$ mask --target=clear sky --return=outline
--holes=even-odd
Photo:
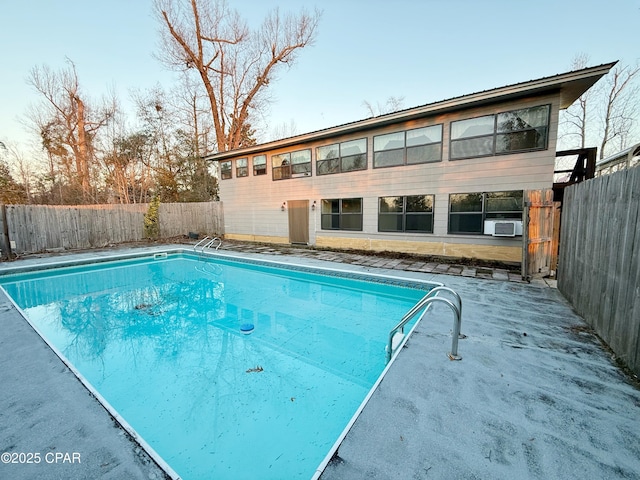
[[[390,96],[404,97],[403,108],[407,108],[569,71],[576,54],[588,54],[590,67],[618,60],[624,65],[635,64],[640,58],[640,0],[398,0],[227,0],[252,24],[257,26],[268,10],[278,6],[282,12],[318,7],[323,13],[315,45],[302,50],[297,62],[290,70],[281,70],[278,79],[269,86],[273,101],[267,119],[271,127],[293,122],[299,134],[362,119],[368,116],[363,101],[383,104]],[[65,57],[75,62],[81,86],[91,99],[98,99],[110,88],[115,90],[125,106],[131,90],[171,84],[173,75],[152,56],[158,48],[158,26],[152,15],[152,0],[27,0],[19,1],[1,0],[0,141],[26,146],[31,137],[20,121],[29,106],[40,99],[25,80],[33,67],[45,64],[56,70],[65,66]]]

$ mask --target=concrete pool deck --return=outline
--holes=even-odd
[[[242,244],[228,244],[220,253],[308,265],[377,273],[445,283],[459,293],[463,302],[462,332],[468,336],[459,342],[460,362],[448,360],[452,315],[445,305],[436,305],[413,333],[323,472],[316,472],[320,479],[500,479],[529,478],[533,479],[640,478],[640,390],[634,380],[623,373],[583,321],[550,282],[525,283],[500,271],[463,267],[443,274],[449,267],[331,252],[312,253],[305,249],[278,249]],[[0,463],[0,478],[23,479],[71,479],[168,478],[162,470],[122,429],[20,315],[11,302],[0,293],[0,453],[41,453],[40,464]],[[67,255],[37,256],[0,264],[0,271],[19,266],[111,255],[114,251],[93,251]],[[80,453],[81,463],[46,461],[56,459],[55,453]],[[118,253],[136,250],[118,249]]]

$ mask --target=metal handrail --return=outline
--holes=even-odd
[[[390,361],[394,351],[393,344],[393,338],[399,332],[404,335],[404,326],[415,317],[418,313],[424,309],[420,318],[421,320],[427,312],[430,304],[437,301],[447,304],[452,310],[454,314],[454,326],[451,350],[448,355],[451,360],[461,360],[461,357],[457,354],[458,342],[458,338],[466,338],[460,333],[461,327],[461,320],[462,304],[460,296],[454,291],[447,287],[436,287],[429,292],[419,301],[405,314],[400,322],[390,331],[386,351],[386,357],[387,363]],[[445,298],[436,296],[440,291],[445,291],[453,294],[457,304]]]
[[[462,300],[458,293],[452,289],[448,287],[442,285],[432,289],[428,292],[427,297],[434,296],[441,292],[446,292],[452,294],[457,303],[458,310],[461,318],[462,318]]]
[[[222,244],[222,240],[218,237],[210,238],[212,237],[206,236],[196,244],[193,248],[194,252],[197,248],[197,247],[201,246],[201,251],[204,251],[205,248],[211,248],[214,242],[218,241],[219,242],[217,246],[216,245],[215,250],[218,250]]]
[[[208,243],[203,246],[203,251],[205,247],[206,248],[210,248],[215,241],[217,241],[219,242],[217,246],[216,245],[215,250],[218,250],[222,244],[222,240],[218,237],[215,237],[208,242]]]
[[[194,245],[193,250],[195,251],[197,247],[204,243],[205,242],[211,238],[209,236],[205,236],[204,238]],[[203,248],[204,250],[204,247]]]

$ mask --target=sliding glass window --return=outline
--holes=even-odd
[[[281,180],[291,178],[310,176],[311,174],[311,149],[298,150],[300,151],[289,152],[271,156],[273,180]]]
[[[291,173],[292,177],[311,176],[311,149],[305,149],[303,150],[295,151],[291,153]]]
[[[547,149],[550,117],[550,104],[517,110],[452,122],[451,127],[451,138],[450,159],[456,159],[468,158],[535,150]]]
[[[322,146],[316,148],[316,169],[317,175],[323,175],[348,172],[352,171],[363,170],[367,168],[367,139],[363,138],[350,141]]]
[[[362,231],[363,220],[362,216],[362,198],[348,198],[344,199],[325,199],[321,200],[321,228],[324,230],[345,230]]]
[[[497,119],[496,153],[504,153],[531,150],[542,149],[546,148],[548,134],[549,118],[549,105],[532,108],[517,110],[509,112],[498,114]]]
[[[272,174],[273,180],[281,180],[291,178],[291,153],[282,153],[284,154],[273,155],[271,156],[272,166]]]
[[[374,148],[373,167],[377,168],[434,162],[439,162],[442,158],[442,124],[432,126],[375,136],[373,137]]]
[[[411,196],[379,197],[379,206],[378,231],[383,232],[402,232],[433,233],[433,213],[434,195],[416,195]]]

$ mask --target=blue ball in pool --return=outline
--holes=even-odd
[[[254,328],[254,324],[250,323],[245,323],[240,326],[240,330],[243,334],[247,335],[253,332]]]

